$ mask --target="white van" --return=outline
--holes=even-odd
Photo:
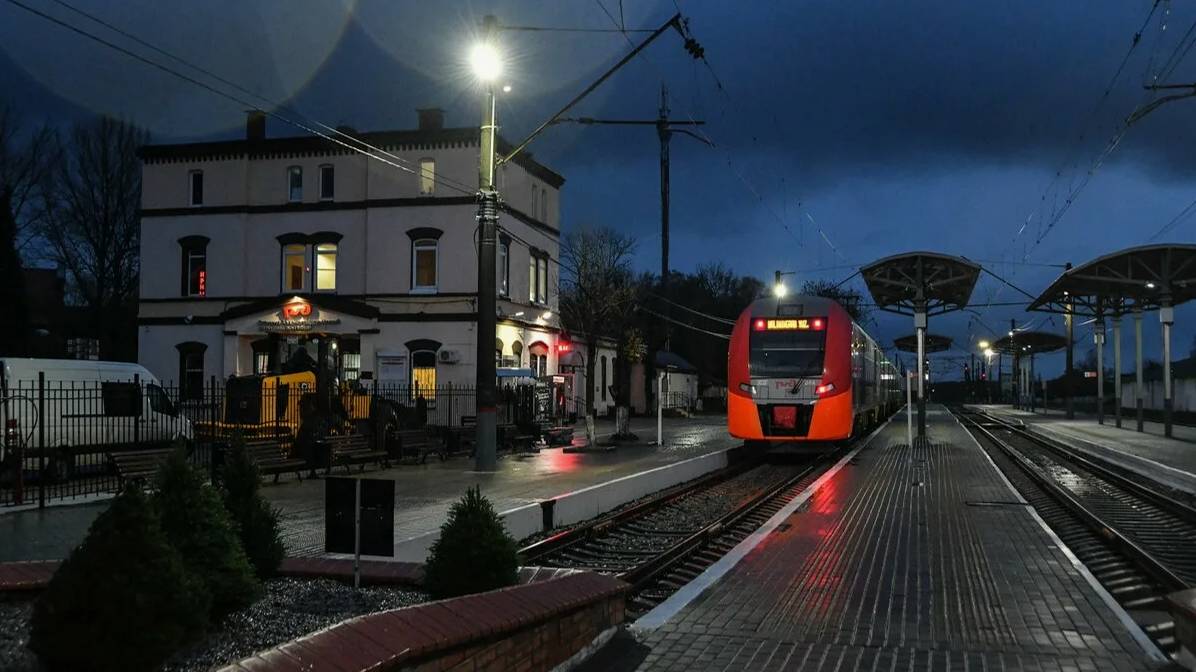
[[[121,449],[146,448],[176,440],[190,441],[193,435],[190,421],[182,417],[159,382],[147,369],[135,363],[0,357],[0,424],[4,429],[0,449],[0,471],[15,469],[15,455],[18,445],[24,448],[26,474],[44,468],[47,476],[63,480],[76,473],[106,469],[106,453]],[[39,373],[45,376],[39,405]]]

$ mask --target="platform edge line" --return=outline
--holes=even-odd
[[[763,524],[703,572],[633,623],[629,629],[634,633],[648,633],[666,623],[691,602],[713,585],[738,564],[741,560],[816,492],[864,448],[892,421],[895,414],[862,441],[860,445],[847,454]]]
[[[1061,552],[1115,615],[1151,661],[1163,663],[1171,662],[1170,658],[1164,654],[1127,612],[1041,517],[1032,505],[1025,509]],[[985,457],[1009,490],[1017,497],[1030,504],[1012,484],[972,433],[960,421],[953,413],[952,417]]]

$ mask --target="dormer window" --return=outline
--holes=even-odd
[[[288,202],[295,203],[302,202],[303,198],[303,179],[302,168],[299,166],[290,166],[287,171],[288,177]]]
[[[335,179],[334,166],[330,164],[325,164],[320,166],[319,171],[319,196],[321,201],[329,201],[334,199],[335,189]]]

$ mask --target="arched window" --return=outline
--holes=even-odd
[[[548,348],[546,344],[539,341],[530,345],[528,349],[529,353],[529,365],[535,376],[544,376],[548,375],[547,357],[548,352]]]
[[[513,362],[512,366],[518,367],[522,365],[522,360],[523,344],[517,340],[511,344],[511,349]]]

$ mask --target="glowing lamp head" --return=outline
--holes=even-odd
[[[774,295],[778,298],[782,298],[787,295],[787,290],[786,286],[782,283],[778,283],[774,285],[773,291]]]
[[[990,346],[990,345],[989,341],[985,340],[981,340],[978,344],[979,348],[983,350],[988,350]]]
[[[990,358],[995,354],[993,350],[990,348],[986,348],[984,351],[985,356]]]
[[[487,83],[492,82],[502,74],[502,60],[499,51],[493,44],[483,42],[475,45],[470,52],[469,60],[472,71],[479,80]]]

